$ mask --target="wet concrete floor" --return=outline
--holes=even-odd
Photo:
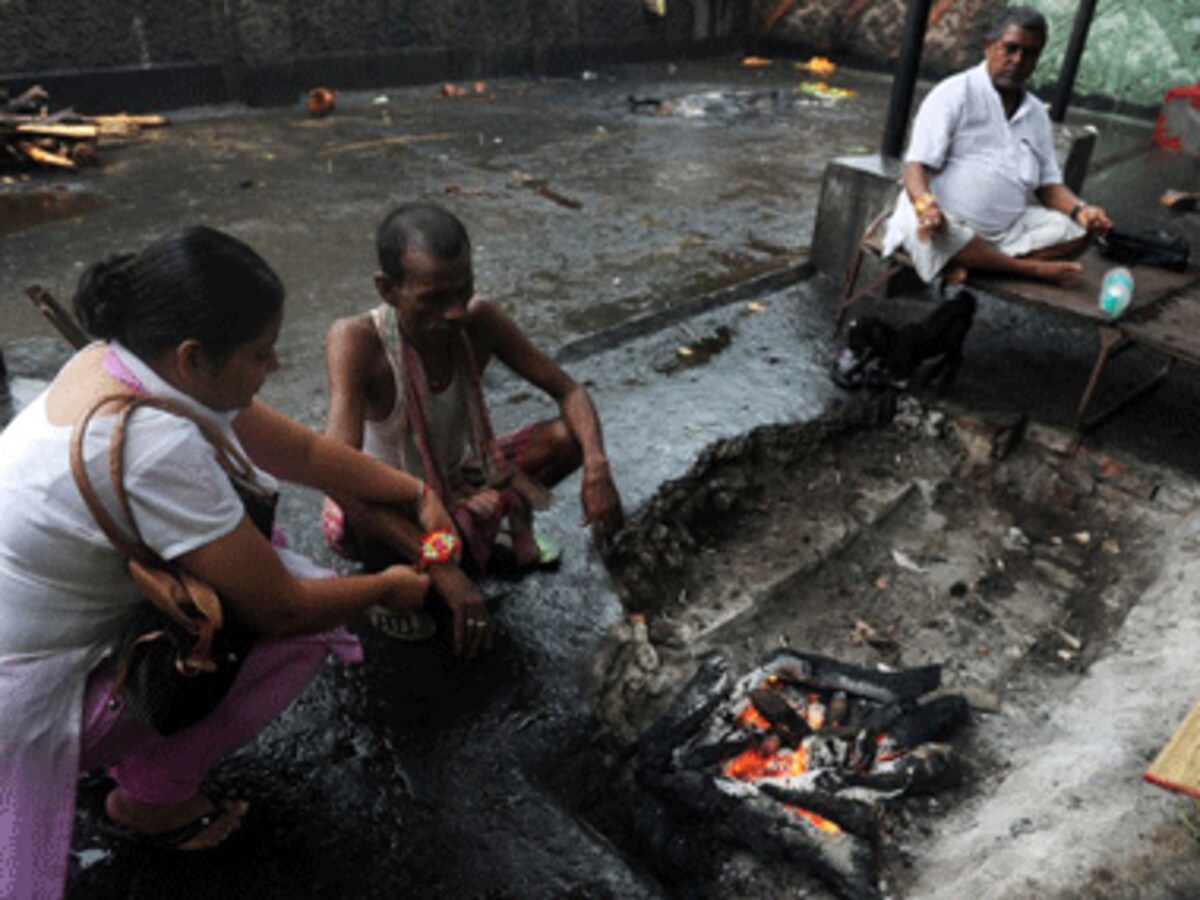
[[[322,423],[325,403],[322,348],[327,322],[371,304],[372,229],[389,204],[412,198],[438,199],[463,216],[474,236],[478,286],[505,303],[536,340],[550,350],[648,311],[679,308],[681,323],[574,360],[570,370],[593,387],[627,507],[635,512],[665,480],[681,475],[706,445],[758,425],[815,418],[839,397],[825,375],[832,355],[832,284],[817,278],[763,297],[764,314],[733,307],[688,320],[685,305],[707,292],[805,259],[825,160],[873,148],[881,131],[889,84],[879,75],[840,72],[833,83],[860,91],[841,104],[792,107],[780,99],[802,77],[784,63],[756,71],[721,62],[613,69],[594,80],[492,82],[493,101],[441,98],[435,86],[347,95],[333,118],[315,121],[294,110],[185,110],[170,127],[106,152],[107,166],[71,177],[43,176],[12,191],[66,188],[104,196],[112,202],[74,218],[43,222],[0,237],[1,344],[14,374],[45,377],[62,354],[20,289],[37,280],[65,299],[87,261],[138,246],[176,224],[200,222],[228,229],[256,246],[278,268],[290,292],[281,349],[285,365],[265,390],[265,399],[313,426]],[[359,670],[327,670],[300,703],[256,742],[214,773],[215,784],[253,800],[251,818],[230,845],[202,861],[153,856],[114,846],[98,833],[95,809],[103,784],[84,785],[72,897],[343,896],[595,897],[671,895],[570,812],[568,799],[587,777],[588,665],[598,643],[623,611],[602,565],[578,527],[577,480],[571,480],[543,524],[565,547],[564,569],[514,585],[491,584],[503,633],[495,652],[479,663],[455,662],[440,642],[413,648],[368,635],[368,664]],[[1090,366],[1093,337],[1002,304],[985,302],[955,397],[970,405],[1064,422]],[[1102,136],[1088,197],[1148,224],[1163,219],[1152,203],[1161,186],[1195,190],[1196,165],[1136,151],[1149,137],[1145,123],[1112,122]],[[1181,371],[1155,396],[1101,430],[1094,441],[1195,467],[1192,428],[1200,398],[1198,379]],[[692,118],[645,116],[631,112],[630,96],[673,100],[714,91],[753,92],[748,109]],[[281,512],[298,548],[328,562],[316,526],[317,497],[292,490]],[[505,378],[488,376],[500,428],[545,414],[547,407]],[[702,366],[676,368],[678,346],[719,334],[723,326],[733,337]],[[912,299],[881,305],[902,317],[920,312]],[[1195,233],[1194,216],[1170,221]]]

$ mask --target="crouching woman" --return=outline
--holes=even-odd
[[[427,530],[454,526],[440,503],[418,480],[304,428],[254,400],[265,379],[278,365],[274,347],[280,328],[284,290],[273,270],[245,244],[212,229],[192,228],[173,233],[140,252],[91,267],[83,277],[74,303],[89,333],[104,340],[78,351],[44,392],[0,434],[0,898],[53,898],[63,894],[78,773],[104,765],[117,783],[105,802],[107,816],[127,834],[184,850],[210,849],[226,839],[248,807],[200,793],[201,780],[212,765],[256,734],[303,690],[327,655],[358,662],[362,648],[340,625],[374,603],[407,615],[422,604],[428,579],[405,565],[355,577],[333,577],[306,560],[272,545],[251,519],[210,442],[193,419],[149,406],[137,409],[126,426],[122,480],[132,513],[146,545],[218,591],[226,607],[258,634],[226,696],[198,722],[166,736],[157,734],[132,710],[123,692],[114,692],[114,646],[140,600],[122,556],[97,525],[72,477],[69,446],[75,421],[100,398],[113,393],[142,394],[174,401],[244,451],[259,489],[275,490],[279,479],[404,509]],[[85,466],[104,506],[121,520],[109,473],[109,438],[116,417],[101,410],[82,444]]]

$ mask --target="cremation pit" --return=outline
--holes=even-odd
[[[921,846],[937,839],[939,815],[959,803],[982,800],[1007,769],[1007,749],[1035,734],[1038,710],[1066,694],[1101,652],[1156,574],[1158,540],[1180,521],[1178,475],[1080,448],[1066,432],[1013,420],[991,421],[904,400],[892,425],[863,426],[861,415],[844,411],[815,422],[762,428],[712,445],[685,476],[665,485],[640,513],[609,557],[628,614],[596,659],[597,763],[608,777],[572,793],[577,810],[675,897],[802,896],[905,896]],[[955,771],[934,792],[880,797],[865,812],[873,875],[844,877],[826,867],[797,865],[797,855],[728,833],[747,814],[724,802],[729,786],[714,784],[712,759],[685,776],[696,782],[693,808],[663,798],[662,772],[683,776],[678,761],[697,749],[698,720],[687,723],[694,737],[654,748],[665,728],[696,709],[696,688],[722,670],[744,705],[756,669],[776,663],[783,656],[883,672],[940,670],[940,687],[920,702],[960,705],[968,725],[946,736]]]

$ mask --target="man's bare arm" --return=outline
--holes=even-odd
[[[600,421],[588,392],[533,343],[516,324],[495,304],[482,300],[472,302],[470,314],[472,332],[482,337],[488,350],[516,374],[552,397],[559,406],[563,420],[580,447],[583,467],[582,499],[585,523],[593,526],[598,541],[604,542],[623,526],[624,522],[619,495],[614,483],[604,445]]]
[[[362,447],[367,404],[368,377],[372,356],[380,350],[378,338],[361,318],[335,320],[329,330],[326,342],[326,365],[330,396],[330,404],[325,431],[326,435],[358,449]]]
[[[1104,231],[1113,227],[1113,223],[1103,208],[1083,201],[1069,188],[1064,184],[1056,184],[1042,186],[1036,192],[1041,202],[1046,206],[1071,217],[1076,223],[1090,231]]]
[[[925,166],[919,162],[911,161],[905,163],[902,172],[902,182],[916,213],[918,225],[918,239],[927,240],[931,235],[944,229],[947,223],[936,198],[930,190],[928,172]]]

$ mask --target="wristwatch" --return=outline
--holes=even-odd
[[[1084,201],[1078,200],[1072,208],[1069,217],[1072,221],[1077,222],[1077,216],[1088,204]]]

